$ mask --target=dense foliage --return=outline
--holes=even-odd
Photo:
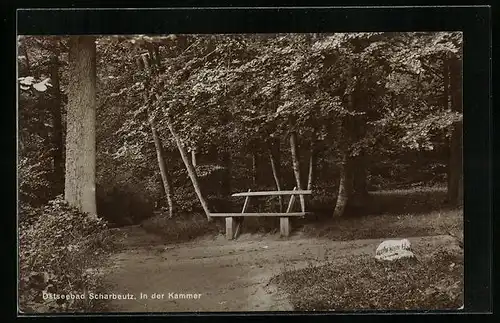
[[[451,92],[445,88],[446,63],[461,59],[461,33],[339,33],[335,34],[203,35],[140,36],[100,37],[97,41],[98,62],[97,201],[101,214],[117,224],[133,223],[152,215],[155,208],[166,206],[151,127],[153,121],[163,149],[177,214],[201,210],[168,124],[172,126],[187,151],[193,151],[197,158],[196,170],[203,190],[212,208],[231,191],[275,187],[268,155],[270,149],[278,149],[278,168],[282,189],[295,186],[287,139],[292,132],[297,133],[301,171],[305,174],[312,153],[315,158],[315,185],[333,205],[338,184],[339,166],[345,157],[363,161],[355,167],[362,169],[368,189],[406,186],[415,183],[441,183],[446,180],[449,154],[448,145],[454,124],[461,121],[461,112],[451,106]],[[32,65],[22,71],[20,80],[21,144],[20,176],[21,198],[27,200],[37,197],[42,204],[56,194],[50,192],[54,181],[51,157],[54,141],[50,139],[53,120],[46,106],[54,101],[49,70],[52,60],[41,59],[45,53],[59,57],[61,81],[58,90],[64,94],[66,40],[62,38],[23,38],[24,55]],[[64,96],[59,104],[64,106]]]
[[[90,270],[96,266],[99,253],[107,248],[105,222],[115,226],[139,223],[159,213],[163,218],[147,222],[158,227],[172,227],[163,234],[176,239],[198,235],[206,230],[219,231],[219,224],[203,225],[197,217],[203,213],[240,211],[229,195],[235,191],[289,189],[297,186],[314,189],[313,199],[307,202],[312,211],[329,214],[361,213],[369,208],[368,191],[448,182],[448,203],[458,204],[461,173],[461,82],[462,34],[454,32],[411,33],[371,33],[214,35],[106,36],[86,39],[91,60],[97,67],[95,73],[85,73],[85,80],[92,84],[90,106],[97,100],[95,130],[92,107],[81,107],[90,110],[91,129],[80,130],[92,134],[86,142],[93,152],[94,130],[96,143],[95,170],[91,167],[88,189],[73,179],[74,186],[96,196],[97,218],[81,213],[65,204],[60,196],[67,190],[66,128],[72,129],[68,111],[78,111],[78,96],[70,85],[78,83],[78,69],[71,69],[79,52],[71,51],[74,37],[19,37],[18,75],[19,135],[18,173],[20,238],[21,302],[25,311],[87,308],[93,304],[67,302],[50,304],[40,310],[40,291],[98,288],[100,275]],[[277,210],[282,200],[268,198],[249,206],[257,210]]]
[[[19,293],[20,297],[19,302],[20,309],[24,312],[33,312],[90,311],[95,310],[98,304],[91,300],[67,299],[52,300],[48,301],[43,298],[43,293],[56,293],[60,295],[64,294],[90,292],[98,292],[102,285],[100,269],[104,254],[112,245],[107,241],[106,222],[100,219],[95,219],[70,207],[60,197],[39,208],[24,208],[22,217],[28,220],[20,221],[19,234]]]

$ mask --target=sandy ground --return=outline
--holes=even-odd
[[[305,237],[297,233],[285,240],[276,235],[243,235],[233,241],[228,241],[222,236],[198,239],[191,242],[172,245],[161,244],[159,238],[146,232],[136,225],[125,230],[126,235],[121,239],[125,246],[124,250],[112,256],[112,266],[106,274],[106,282],[110,290],[106,292],[121,294],[129,293],[136,298],[131,300],[112,300],[110,310],[114,312],[216,312],[239,311],[289,311],[294,310],[287,300],[287,295],[281,294],[274,285],[269,284],[270,278],[281,271],[285,267],[302,268],[311,263],[320,264],[328,260],[340,259],[348,256],[365,254],[374,255],[376,247],[384,239],[346,241],[341,242]],[[448,245],[455,242],[451,236],[433,236],[409,238],[413,246]],[[202,294],[198,299],[174,299],[170,293],[179,294]],[[141,298],[141,294],[149,295],[147,299]],[[160,296],[153,298],[153,293]]]

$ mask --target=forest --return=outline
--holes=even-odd
[[[430,213],[434,207],[460,210],[463,198],[462,171],[462,34],[458,32],[294,34],[221,34],[74,36],[18,36],[18,195],[19,201],[21,300],[27,309],[35,312],[41,297],[32,290],[69,289],[98,287],[97,277],[74,280],[92,262],[84,254],[109,252],[108,232],[135,224],[180,241],[223,230],[223,223],[210,215],[216,212],[240,212],[241,201],[230,196],[235,192],[306,189],[313,193],[299,202],[315,215],[305,221],[321,228],[338,219],[361,221],[366,217],[388,212],[386,205],[376,200],[377,192],[433,190],[418,201]],[[250,207],[261,212],[275,212],[286,207],[284,198],[276,196],[257,200]],[[276,218],[258,218],[248,221],[248,230],[264,230],[275,228]],[[300,228],[302,222],[297,221],[292,228]],[[411,207],[401,212],[413,213]]]

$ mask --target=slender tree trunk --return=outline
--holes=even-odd
[[[155,126],[153,120],[150,120],[150,125],[156,151],[157,159],[160,171],[161,179],[162,179],[163,187],[167,201],[169,209],[169,217],[172,218],[174,213],[174,205],[172,195],[173,190],[171,182],[165,161],[165,156],[163,147],[157,131]]]
[[[443,87],[444,85],[443,92],[443,98],[442,102],[444,110],[447,110],[449,107],[449,72],[450,74],[449,65],[449,60],[448,55],[445,55],[443,61]]]
[[[301,180],[300,163],[298,155],[298,151],[297,136],[295,132],[291,132],[290,137],[290,142],[292,161],[293,169],[295,177],[297,187],[298,191],[302,189]],[[303,195],[300,195],[300,201],[302,210],[305,210],[305,200]]]
[[[274,179],[276,185],[276,189],[281,192],[280,170],[279,148],[279,144],[277,145],[273,145],[270,149],[269,154],[270,162]],[[284,211],[283,210],[283,200],[282,196],[278,196],[279,200],[279,204],[280,212]]]
[[[53,121],[52,143],[53,149],[52,156],[54,165],[53,176],[55,188],[55,194],[58,195],[63,193],[64,189],[64,168],[63,151],[64,147],[63,136],[61,105],[62,107],[61,97],[59,71],[59,60],[57,55],[54,55],[51,59],[51,63],[49,69],[52,85],[53,98],[50,109]]]
[[[256,187],[258,183],[258,175],[257,154],[256,152],[252,152],[252,182],[254,187]]]
[[[309,165],[308,174],[307,189],[312,191],[315,180],[316,168],[316,157],[317,159],[316,152],[316,137],[313,137],[310,146]],[[306,200],[307,204],[311,203],[312,196],[308,196]]]
[[[462,122],[453,125],[452,135],[450,141],[449,171],[448,186],[448,200],[453,205],[458,205],[462,203],[463,191],[463,184],[462,139]],[[453,58],[450,62],[450,90],[451,106],[452,110],[461,113],[463,112],[462,103],[461,61],[457,58]]]
[[[169,212],[169,218],[172,218],[175,210],[175,205],[173,197],[173,187],[172,183],[166,164],[165,160],[166,158],[162,143],[153,120],[150,115],[150,111],[148,106],[148,119],[155,147],[160,174],[162,185],[167,201]],[[147,56],[143,54],[141,57],[136,59],[136,63],[139,69],[144,69],[147,73],[151,73],[151,68]],[[144,101],[147,106],[148,103],[148,98],[146,93],[144,93]]]
[[[343,155],[340,167],[340,175],[339,188],[338,192],[336,205],[334,210],[333,217],[339,217],[343,215],[349,199],[350,191],[350,174],[349,163],[347,157],[344,152]]]
[[[168,205],[169,211],[169,217],[172,218],[175,210],[173,195],[173,187],[172,183],[166,164],[165,159],[165,155],[162,143],[157,131],[153,118],[151,118],[150,113],[149,107],[147,107],[148,115],[148,120],[150,127],[155,147],[160,174],[163,188]],[[142,54],[141,59],[137,58],[136,63],[139,69],[144,69],[147,73],[151,72],[149,61],[146,55]],[[147,106],[148,102],[148,98],[146,92],[143,95],[144,102]]]
[[[96,95],[96,53],[95,36],[73,36],[70,41],[70,80],[68,91],[67,121],[65,183],[65,198],[68,203],[82,211],[97,216],[96,205],[95,187],[96,165],[95,159],[96,151],[95,131]]]
[[[340,169],[340,177],[336,205],[333,213],[333,217],[341,217],[344,213],[351,194],[351,173],[349,156],[348,151],[348,145],[352,143],[354,135],[352,127],[352,120],[348,117],[344,117],[340,123],[340,127],[338,129],[338,138],[340,142],[340,152],[341,156]],[[347,96],[347,104],[348,110],[353,111],[354,109],[354,89]],[[353,67],[351,64],[348,68],[348,79],[351,83],[354,81],[353,76]]]
[[[192,148],[190,152],[191,154],[191,162],[194,168],[195,167],[196,169],[197,165],[197,155],[196,150],[194,147],[193,150]]]
[[[314,139],[311,142],[310,150],[309,163],[308,176],[307,189],[311,191],[314,184],[315,177],[316,163],[316,138],[312,138]]]
[[[208,220],[209,221],[213,221],[212,220],[208,206],[208,204],[203,195],[201,190],[195,169],[191,163],[185,148],[182,144],[172,125],[170,120],[167,119],[167,125],[173,137],[174,138],[182,159],[184,163],[191,181],[194,187],[196,193],[204,211]]]

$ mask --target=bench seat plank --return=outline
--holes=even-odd
[[[283,212],[279,212],[277,213],[211,213],[210,216],[213,217],[231,217],[252,216],[275,216],[280,217],[299,216],[305,216],[313,213],[309,212],[293,212],[287,213]]]
[[[269,196],[290,195],[310,195],[312,194],[312,190],[291,190],[287,191],[265,191],[247,192],[235,193],[231,195],[234,197],[255,196]]]

